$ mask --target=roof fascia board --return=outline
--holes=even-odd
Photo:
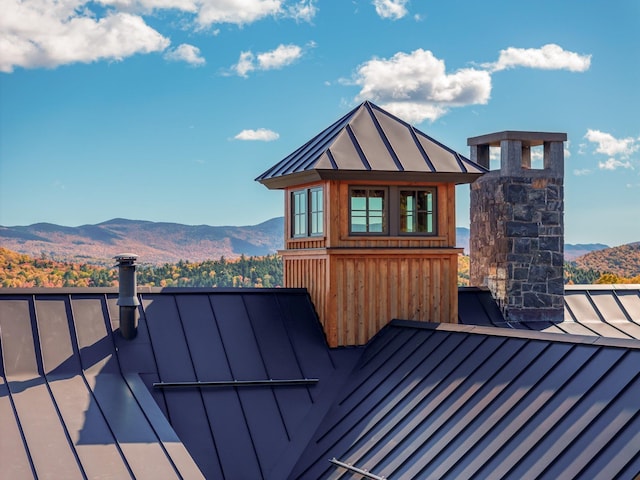
[[[264,185],[270,189],[283,189],[288,187],[310,183],[322,180],[336,180],[349,181],[354,180],[376,182],[393,182],[402,181],[418,183],[445,183],[468,184],[472,183],[485,173],[443,172],[414,172],[406,171],[402,172],[396,171],[330,170],[311,170],[272,178],[259,180]]]

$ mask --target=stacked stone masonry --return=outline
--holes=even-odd
[[[473,285],[488,286],[509,322],[538,320],[561,321],[563,316],[563,296],[564,292],[563,271],[564,227],[563,182],[562,167],[537,170],[522,168],[518,170],[508,165],[506,169],[502,156],[503,168],[487,173],[471,185],[471,199],[470,278]],[[561,154],[554,162],[563,162]]]

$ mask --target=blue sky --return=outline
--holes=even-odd
[[[0,0],[0,199],[0,225],[9,226],[48,222],[71,226],[97,223],[117,217],[198,225],[252,225],[283,214],[283,193],[267,189],[252,180],[366,98],[395,114],[468,157],[467,137],[505,130],[566,132],[565,183],[565,240],[569,243],[602,242],[613,246],[640,240],[640,2],[636,0],[578,1],[446,1],[122,0]],[[457,225],[468,226],[468,186],[458,187]]]

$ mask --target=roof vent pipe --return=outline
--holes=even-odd
[[[114,256],[119,268],[119,294],[117,304],[119,306],[120,320],[119,328],[122,335],[125,339],[134,339],[137,333],[137,308],[140,303],[137,296],[136,275],[136,263],[137,255],[126,253]]]

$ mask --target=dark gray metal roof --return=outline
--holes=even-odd
[[[373,478],[586,478],[591,479],[634,478],[640,468],[640,342],[544,333],[488,327],[394,321],[371,342],[293,472],[292,478],[353,478],[348,470],[328,461],[334,459],[370,473]]]
[[[202,478],[256,479],[285,478],[322,418],[344,376],[348,374],[360,352],[356,348],[330,352],[306,290],[281,289],[207,289],[142,289],[138,336],[130,342],[110,332],[118,326],[117,292],[110,289],[43,289],[0,291],[0,424],[0,478],[101,478]],[[152,385],[164,382],[294,380],[317,379],[318,383],[216,388],[157,388]]]
[[[365,101],[260,176],[255,179],[270,188],[279,188],[324,179],[368,179],[374,181],[399,180],[470,183],[487,170],[437,141],[369,101]]]
[[[0,476],[7,479],[38,478],[203,478],[198,468],[151,397],[142,376],[130,374],[119,364],[107,315],[107,299],[100,295],[35,295],[2,295],[0,303],[0,341],[1,347],[0,382]]]
[[[528,328],[553,330],[550,326],[528,325],[519,329],[393,321],[365,347],[329,349],[306,290],[295,289],[139,289],[140,317],[137,337],[130,342],[110,333],[118,327],[117,291],[110,289],[0,289],[0,478],[268,478],[351,478],[343,466],[390,478],[526,477],[538,474],[546,478],[632,478],[640,469],[640,343],[622,323],[636,324],[640,315],[639,287],[567,289],[567,307],[573,322],[590,335],[560,335],[533,331]],[[486,289],[460,290],[460,321],[500,324],[501,316]],[[177,382],[234,382],[255,382],[208,388],[192,386],[158,388],[158,384]],[[594,335],[627,332],[612,339]]]
[[[593,335],[614,338],[627,338],[640,339],[640,285],[566,285],[564,297],[565,310],[563,322],[557,323],[541,322],[507,323],[502,316],[489,291],[485,289],[473,288],[462,288],[459,292],[459,323],[471,325],[490,325],[500,327],[527,329],[555,333],[565,333],[581,335]]]

